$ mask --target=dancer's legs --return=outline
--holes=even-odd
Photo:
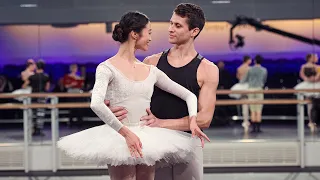
[[[313,118],[312,115],[312,109],[313,105],[310,103],[311,104],[307,104],[307,110],[309,122],[308,125],[310,129],[311,132],[315,132],[316,126],[312,118]]]
[[[155,180],[174,180],[173,177],[173,167],[170,165],[169,165],[165,167],[157,168],[156,171]]]
[[[261,104],[251,104],[250,107],[251,118],[252,126],[252,132],[263,132],[260,129],[260,127],[262,119],[262,113],[263,105]],[[257,101],[265,99],[264,98],[264,94],[249,94],[249,96],[248,96],[250,100],[257,100]],[[257,88],[253,90],[261,90]]]
[[[125,165],[119,166],[112,166],[108,165],[108,169],[110,177],[111,180],[136,180],[136,167],[134,166],[129,166]]]
[[[249,118],[249,108],[248,104],[243,104],[242,107],[242,111],[243,121],[242,125],[244,129],[245,132],[247,132],[250,125]],[[246,98],[242,98],[242,100],[248,99]]]
[[[173,180],[203,180],[203,147],[202,149],[201,144],[200,140],[198,146],[195,150],[195,157],[187,164],[177,164],[173,166]]]
[[[154,180],[155,176],[155,166],[138,165],[136,167],[136,180]]]
[[[176,164],[172,166],[160,168],[157,168],[156,171],[155,179],[158,180],[203,180],[203,148],[201,147],[201,143],[200,140],[197,149],[196,147],[195,153],[195,157],[187,164]]]

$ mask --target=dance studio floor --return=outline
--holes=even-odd
[[[219,180],[270,180],[268,179],[275,180],[316,180],[320,179],[320,173],[243,173],[241,174],[205,174],[204,176],[204,180],[214,180],[212,179]],[[80,177],[0,177],[0,180],[110,180],[109,176],[82,176]]]
[[[211,140],[211,143],[220,142],[229,142],[236,141],[241,142],[249,139],[255,141],[297,141],[298,138],[297,127],[294,123],[290,125],[274,124],[264,124],[262,129],[264,133],[256,134],[244,134],[241,124],[237,123],[231,126],[215,127],[205,130],[205,132]],[[218,179],[221,180],[265,180],[269,179],[276,180],[315,180],[320,179],[320,173],[264,173],[205,173],[204,180]],[[19,125],[6,127],[2,126],[0,128],[1,131],[0,136],[0,143],[23,143],[23,128]],[[0,180],[88,180],[86,179],[95,180],[109,180],[110,178],[106,176],[75,176],[53,177],[0,177]],[[62,123],[59,129],[59,137],[71,134],[91,127],[95,125],[83,126],[82,128],[76,127],[71,128]],[[33,142],[38,143],[43,143],[45,144],[50,143],[51,137],[51,130],[50,126],[45,126],[45,137],[33,137]],[[306,125],[305,131],[306,141],[320,141],[320,133],[311,134]],[[249,168],[247,172],[251,172]]]

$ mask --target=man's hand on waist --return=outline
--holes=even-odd
[[[110,101],[109,100],[105,100],[104,102],[105,104],[112,112],[117,118],[120,122],[121,121],[127,117],[127,114],[128,112],[124,107],[118,106],[111,107],[110,105]]]
[[[161,120],[154,116],[149,107],[147,110],[146,108],[146,110],[148,114],[148,115],[143,116],[140,120],[143,121],[145,121],[145,125],[151,127],[161,127]]]

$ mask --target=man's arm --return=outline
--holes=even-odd
[[[266,69],[265,71],[264,80],[264,85],[267,81],[268,71]]]
[[[304,64],[300,69],[300,70],[299,74],[301,79],[305,81],[309,81],[309,78],[305,75],[304,70]]]
[[[30,80],[32,76],[29,76],[29,78],[25,80],[22,86],[22,88],[26,88],[30,83]]]
[[[48,92],[50,89],[50,82],[48,80],[46,83],[45,90]]]
[[[200,128],[207,128],[210,126],[213,116],[215,108],[216,98],[216,92],[219,81],[219,71],[217,67],[212,63],[207,60],[204,60],[203,64],[202,71],[200,71],[204,79],[203,84],[200,91],[198,102],[199,107],[199,111],[197,115],[197,123]],[[187,116],[179,119],[169,119],[159,120],[159,126],[165,128],[177,130],[184,130],[182,131],[190,130],[189,123],[189,117]]]

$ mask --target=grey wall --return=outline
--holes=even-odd
[[[200,5],[204,10],[208,21],[224,21],[233,20],[236,15],[245,15],[262,19],[301,19],[320,18],[320,0],[232,0],[227,4],[213,4],[211,0],[194,0],[190,1],[168,0],[0,0],[0,24],[41,24],[64,23],[81,23],[98,22],[117,21],[124,12],[131,10],[138,10],[146,14],[154,21],[168,21],[175,6],[181,2],[191,2]]]

